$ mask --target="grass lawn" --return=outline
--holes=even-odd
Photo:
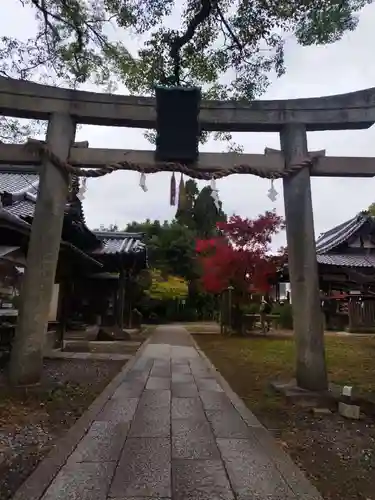
[[[270,338],[229,338],[216,335],[195,335],[196,341],[234,390],[267,428],[274,434],[278,441],[292,457],[305,471],[321,492],[325,499],[336,500],[352,500],[356,499],[375,500],[375,420],[369,417],[359,421],[347,421],[337,414],[321,417],[314,416],[309,409],[298,407],[286,402],[284,398],[273,391],[269,386],[270,381],[277,380],[287,381],[293,377],[295,349],[293,338],[274,339]],[[335,337],[326,337],[326,353],[330,381],[355,386],[361,390],[375,394],[375,338]]]
[[[195,334],[220,334],[220,325],[216,322],[211,321],[213,322],[192,322],[184,324],[180,324],[190,332],[188,333]]]

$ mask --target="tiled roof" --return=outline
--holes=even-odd
[[[19,246],[12,246],[0,245],[0,258],[12,253],[13,252],[19,249]]]
[[[74,253],[78,255],[82,258],[96,267],[104,267],[102,266],[104,265],[95,259],[93,257],[74,245],[73,246],[70,242],[62,241],[61,240],[61,245],[66,248],[68,248]]]
[[[11,205],[5,207],[6,210],[13,215],[23,218],[28,217],[33,217],[35,208],[35,202],[30,200],[25,199],[25,200],[18,201],[14,203]]]
[[[31,230],[31,225],[27,222],[21,218],[15,215],[10,213],[9,211],[5,209],[0,207],[0,221],[4,221],[9,222],[27,231]]]
[[[363,253],[351,254],[345,253],[332,253],[339,251],[338,246],[347,241],[369,221],[372,225],[375,221],[375,218],[365,213],[360,213],[351,219],[341,224],[322,234],[318,239],[316,244],[317,256],[317,263],[325,265],[348,267],[375,267],[375,255],[363,249]]]
[[[0,193],[8,193],[12,195],[12,204],[4,207],[7,212],[15,216],[22,218],[30,217],[34,216],[36,196],[38,192],[39,176],[33,167],[27,167],[15,165],[11,167],[1,166],[0,171]]]
[[[17,171],[17,173],[12,173],[0,170],[0,192],[7,192],[13,194],[21,192],[26,192],[37,193],[39,180],[39,175],[36,173],[31,173],[26,171],[24,173]]]
[[[362,214],[358,214],[353,218],[348,221],[341,224],[322,234],[318,239],[316,243],[316,248],[317,254],[324,254],[338,246],[346,241],[357,231],[369,220],[369,216]]]
[[[338,254],[325,254],[321,255],[317,254],[317,260],[318,264],[330,265],[334,266],[353,267],[375,267],[375,255],[373,254],[364,255]]]
[[[92,253],[97,254],[120,254],[141,253],[146,251],[146,245],[141,240],[144,235],[137,233],[115,232],[94,232],[95,236],[103,242],[103,246]]]
[[[33,217],[35,209],[36,197],[38,190],[39,176],[34,167],[10,166],[12,167],[0,166],[0,193],[6,192],[12,194],[12,203],[3,207],[2,211],[10,216],[20,220]],[[98,255],[125,254],[131,254],[146,253],[146,245],[141,241],[144,235],[137,233],[115,232],[98,231],[92,233],[102,242],[102,246],[94,251],[93,254]],[[68,204],[66,209],[69,210]]]
[[[61,247],[69,250],[97,267],[103,267],[103,264],[94,259],[93,257],[74,245],[67,241],[61,240]],[[27,231],[27,235],[31,230],[31,224],[30,224],[6,210],[0,207],[0,223],[2,219],[4,220],[20,226]],[[6,254],[6,248],[11,249],[12,247],[8,247],[2,246],[0,249],[0,258]],[[13,247],[15,249],[20,247]]]
[[[12,195],[12,201],[11,205],[5,205],[5,210],[13,215],[23,218],[29,217],[33,217],[35,209],[36,199],[39,183],[39,175],[36,171],[36,167],[24,166],[4,166],[0,165],[0,193],[8,193]],[[80,200],[74,200],[74,202],[66,205],[66,212],[71,211],[74,203],[77,210],[77,201],[80,206],[81,214],[80,218],[85,225],[85,221]]]

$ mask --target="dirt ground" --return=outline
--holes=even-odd
[[[216,367],[259,419],[272,433],[283,448],[304,471],[326,500],[375,500],[375,419],[367,416],[358,421],[347,420],[335,413],[324,416],[315,416],[309,408],[303,408],[287,403],[283,397],[274,393],[268,384],[274,380],[290,380],[293,375],[294,343],[292,339],[238,338],[225,338],[217,336],[197,335],[195,339],[202,349],[210,358]],[[367,338],[337,338],[331,337],[326,339],[327,360],[330,380],[337,383],[353,384],[363,390],[375,393],[375,339]]]
[[[83,413],[87,408],[124,365],[124,361],[109,361],[75,360],[45,360],[43,379],[41,385],[31,389],[14,391],[6,387],[4,373],[0,373],[0,500],[6,500],[12,497],[17,489],[36,467],[39,462],[50,450],[54,442],[64,434]]]

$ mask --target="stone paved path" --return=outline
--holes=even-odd
[[[159,327],[119,386],[98,415],[88,431],[43,495],[42,500],[164,500],[218,500],[291,499],[317,500],[321,497],[291,461],[276,445],[268,433],[230,390],[225,382],[213,372],[209,363],[200,355],[187,331],[179,327]]]

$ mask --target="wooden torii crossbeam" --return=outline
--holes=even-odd
[[[232,152],[224,153],[200,153],[198,162],[191,167],[195,169],[214,173],[241,164],[245,164],[265,171],[276,172],[282,172],[285,164],[282,152],[271,148],[266,148],[264,154],[241,154]],[[125,160],[136,163],[144,167],[155,165],[154,151],[89,148],[87,142],[74,143],[70,151],[69,161],[72,165],[84,168],[100,168],[106,165],[119,163]],[[375,177],[375,158],[367,157],[347,157],[325,156],[325,151],[309,152],[309,156],[316,158],[310,170],[310,175],[321,177]],[[22,145],[0,143],[0,165],[37,165],[40,161],[39,155]]]

